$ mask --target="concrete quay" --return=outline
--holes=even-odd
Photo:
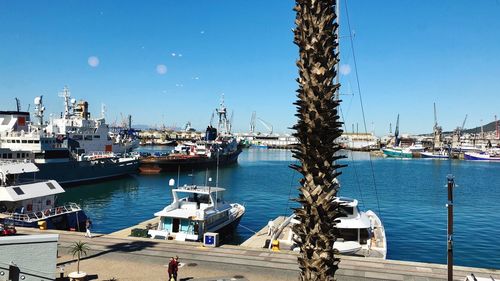
[[[225,245],[215,248],[204,247],[199,243],[191,243],[131,237],[120,237],[109,235],[97,235],[93,238],[86,238],[83,233],[49,230],[44,231],[30,228],[17,228],[20,234],[60,233],[58,265],[63,268],[66,274],[76,269],[76,261],[68,252],[71,243],[79,240],[87,242],[91,249],[87,256],[81,259],[80,269],[92,275],[93,280],[109,280],[113,278],[117,280],[167,280],[166,275],[168,261],[171,256],[178,255],[182,264],[179,273],[179,280],[297,280],[298,270],[297,261],[297,254],[289,251],[285,252],[272,252],[266,249],[261,249],[239,246]],[[336,273],[337,280],[398,280],[405,281],[414,280],[422,281],[447,280],[447,271],[445,265],[345,256],[341,258],[340,268]],[[454,280],[464,280],[465,276],[472,272],[478,277],[489,277],[500,278],[500,271],[457,266],[454,269]]]

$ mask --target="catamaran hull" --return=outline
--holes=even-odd
[[[134,159],[123,161],[115,161],[111,159],[98,159],[100,160],[82,161],[74,161],[45,163],[35,163],[40,170],[36,175],[36,179],[53,179],[63,185],[72,185],[114,178],[136,173],[137,173],[139,165],[139,160]],[[33,174],[24,176],[24,178],[33,179]]]

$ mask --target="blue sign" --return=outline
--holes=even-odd
[[[205,235],[205,244],[208,245],[214,245],[214,236],[209,235]]]

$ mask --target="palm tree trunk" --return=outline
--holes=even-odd
[[[78,253],[77,258],[77,273],[79,273],[79,269],[80,259],[80,253]]]
[[[335,94],[339,89],[340,85],[333,82],[337,74],[335,67],[339,61],[336,51],[338,40],[336,33],[338,25],[335,21],[337,17],[335,10],[336,0],[296,0],[296,15],[294,35],[294,42],[299,48],[300,57],[297,62],[299,72],[297,96],[298,100],[294,103],[297,107],[298,123],[292,127],[295,131],[294,136],[298,138],[299,144],[293,149],[294,157],[301,161],[301,165],[291,165],[291,167],[301,173],[303,177],[300,181],[299,197],[295,200],[301,204],[301,208],[295,209],[296,218],[302,223],[295,225],[293,230],[299,236],[297,241],[301,250],[301,254],[298,259],[300,270],[300,280],[334,280],[334,275],[340,260],[334,256],[333,245],[339,232],[335,227],[335,220],[341,216],[338,209],[338,205],[334,200],[339,188],[338,182],[334,179],[341,173],[337,170],[343,166],[336,164],[336,160],[344,157],[334,155],[341,148],[333,141],[342,135],[341,124],[337,110],[340,101],[334,99]]]

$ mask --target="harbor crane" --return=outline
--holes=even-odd
[[[400,141],[399,136],[399,113],[397,116],[397,120],[395,129],[394,133],[395,141],[395,145],[396,147],[399,146]]]
[[[434,128],[435,130],[438,126],[437,119],[436,107],[436,104],[434,102],[433,106],[434,104]]]
[[[434,137],[433,144],[433,149],[435,149],[437,147],[441,147],[442,145],[443,138],[442,137],[442,127],[438,125],[437,117],[436,104],[435,102],[434,105],[434,122],[433,133]]]
[[[465,118],[463,122],[461,127],[461,131],[463,131],[467,120],[468,115],[466,113]]]
[[[250,123],[250,133],[255,133],[256,121],[256,111],[253,111]]]
[[[250,133],[255,133],[256,129],[256,123],[257,119],[269,132],[269,135],[273,134],[273,125],[258,117],[257,118],[256,111],[253,111],[250,123]]]
[[[272,135],[273,133],[273,126],[269,123],[258,117],[257,116],[257,120],[261,123],[269,130],[269,134]]]

